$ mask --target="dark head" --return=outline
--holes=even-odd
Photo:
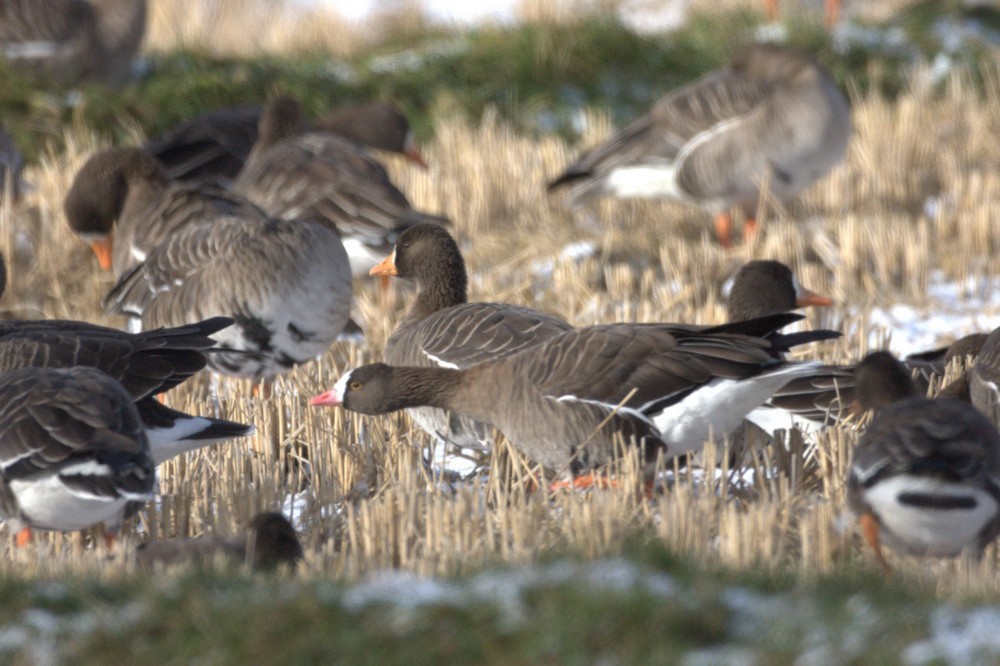
[[[446,229],[435,224],[421,223],[409,228],[398,237],[393,254],[370,271],[370,275],[392,275],[417,280],[422,297],[431,300],[423,308],[433,310],[466,302],[468,281],[464,260],[456,242]]]
[[[259,513],[251,523],[248,530],[247,551],[247,560],[254,569],[272,570],[282,564],[287,564],[294,568],[303,557],[303,550],[293,526],[282,514],[274,512]]]
[[[393,378],[393,367],[383,363],[376,363],[349,370],[342,375],[332,390],[310,399],[310,406],[342,406],[348,410],[371,415],[386,414],[404,407],[395,405],[391,397],[392,392],[390,388]]]
[[[258,136],[257,143],[266,147],[302,132],[304,128],[302,109],[298,101],[291,97],[283,95],[271,100],[264,108],[258,123]]]
[[[855,368],[856,400],[862,410],[878,410],[896,401],[918,396],[918,392],[909,370],[890,353],[885,351],[876,351],[867,355]]]
[[[745,264],[735,276],[728,301],[728,318],[730,322],[743,321],[769,315],[788,312],[796,308],[812,305],[817,306],[827,306],[832,304],[832,300],[818,295],[800,285],[789,267],[780,262],[771,260],[756,260]]]
[[[400,110],[390,103],[374,102],[335,111],[321,119],[316,124],[318,129],[335,133],[373,148],[402,154],[412,161],[425,168],[427,164],[416,148],[409,122]]]

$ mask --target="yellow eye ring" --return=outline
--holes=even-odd
[[[350,382],[349,387],[350,388],[354,390],[360,389],[362,385],[363,384],[359,381],[355,380]]]

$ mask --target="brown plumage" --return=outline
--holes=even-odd
[[[0,55],[9,67],[23,74],[29,75],[46,84],[74,85],[84,81],[119,83],[128,77],[132,61],[143,38],[146,21],[146,0],[4,0],[0,5]]]
[[[549,189],[567,185],[576,201],[599,195],[670,198],[693,203],[716,215],[717,231],[723,244],[729,244],[728,210],[740,206],[753,218],[760,195],[761,183],[767,181],[770,194],[780,199],[788,199],[827,173],[843,157],[851,132],[850,112],[847,101],[825,69],[811,56],[787,47],[759,42],[746,48],[728,65],[664,97],[647,113],[607,141],[585,152],[549,185]]]
[[[499,303],[467,302],[467,276],[465,264],[457,244],[446,230],[437,225],[419,224],[400,234],[392,255],[370,272],[374,275],[392,275],[417,281],[418,292],[405,318],[386,343],[385,358],[391,365],[466,368],[481,362],[504,358],[571,328],[569,324],[554,316],[525,307]],[[456,446],[488,450],[492,445],[491,429],[488,425],[435,408],[412,408],[407,411],[417,424],[428,433]]]
[[[698,450],[711,435],[722,436],[735,428],[746,414],[792,377],[809,369],[812,365],[787,363],[779,358],[791,345],[837,336],[831,330],[783,335],[777,329],[802,317],[790,314],[713,327],[688,326],[677,324],[616,324],[572,329],[506,358],[485,362],[467,369],[396,367],[378,364],[357,368],[343,375],[332,391],[313,399],[312,404],[342,404],[348,409],[374,415],[410,407],[433,406],[494,425],[524,454],[551,469],[577,474],[613,460],[617,441],[638,443],[647,463],[662,449],[671,456]]]
[[[236,538],[206,537],[191,539],[176,539],[147,542],[139,545],[136,551],[137,562],[142,566],[189,564],[205,567],[210,566],[219,558],[233,564],[245,564],[256,570],[273,570],[283,563],[294,569],[303,556],[303,551],[294,528],[281,513],[268,512],[256,515],[244,534]]]
[[[415,211],[401,191],[392,184],[384,167],[356,143],[328,132],[301,132],[299,120],[301,112],[296,101],[280,96],[268,104],[261,117],[258,141],[234,184],[234,188],[272,215],[279,217],[308,217],[322,220],[338,229],[349,255],[353,274],[362,275],[387,255],[400,232],[420,222],[447,223],[447,219]]]

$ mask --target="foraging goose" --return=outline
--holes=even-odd
[[[89,242],[103,269],[112,269],[117,278],[144,259],[150,251],[179,229],[193,225],[211,223],[220,216],[239,217],[261,223],[268,221],[268,216],[256,206],[240,196],[215,187],[172,183],[155,159],[141,148],[128,147],[105,150],[91,157],[77,173],[64,202],[64,210],[69,227],[85,241]]]
[[[170,179],[198,182],[226,182],[235,178],[246,161],[257,138],[262,108],[256,105],[244,105],[213,110],[190,119],[172,128],[160,137],[149,141],[144,148],[161,163]],[[372,148],[400,153],[423,168],[427,165],[415,144],[408,120],[393,104],[374,102],[337,110],[317,120],[313,125],[314,131],[331,132]]]
[[[760,196],[761,184],[767,182],[768,191],[779,199],[789,199],[830,171],[843,157],[851,132],[850,108],[828,72],[808,54],[775,44],[760,43],[749,46],[729,66],[711,73],[661,99],[651,111],[602,144],[588,150],[547,186],[550,190],[568,184],[572,198],[578,202],[597,195],[625,197],[670,198],[699,205],[716,216],[716,232],[723,246],[731,246],[731,208],[740,206],[746,213],[748,234],[757,229],[753,219]]]
[[[195,416],[171,409],[157,401],[154,397],[180,384],[205,367],[215,341],[209,336],[231,325],[232,319],[219,317],[188,325],[134,334],[84,322],[57,320],[0,320],[0,372],[10,372],[25,368],[68,368],[78,366],[93,367],[121,384],[133,400],[151,444],[154,461],[158,463],[187,451],[229,439],[253,434],[254,427],[217,418]]]
[[[1000,435],[990,421],[968,403],[956,400],[915,397],[896,402],[884,407],[862,436],[853,453],[847,485],[848,504],[859,518],[863,534],[884,569],[890,570],[879,545],[883,542],[894,549],[919,556],[953,556],[965,551],[978,557],[1000,530]]]
[[[169,565],[183,563],[189,563],[204,567],[212,565],[219,556],[233,563],[244,563],[256,570],[273,570],[283,563],[294,569],[303,557],[303,551],[294,528],[281,513],[269,512],[256,515],[244,535],[234,538],[206,537],[191,539],[173,539],[148,542],[140,544],[136,551],[137,562],[142,566],[151,567],[157,564]]]
[[[219,346],[209,357],[209,366],[220,373],[266,379],[321,355],[348,325],[352,298],[351,274],[347,256],[336,230],[320,222],[306,219],[258,221],[226,216],[207,224],[182,227],[149,252],[145,260],[123,275],[104,300],[109,311],[140,317],[144,328],[169,326],[220,314],[236,320],[234,326],[214,334]]]
[[[297,102],[287,97],[279,97],[268,104],[261,117],[258,141],[233,187],[270,214],[279,217],[310,217],[322,220],[338,229],[348,253],[353,275],[363,275],[389,253],[399,233],[419,222],[448,223],[447,219],[415,211],[406,198],[391,182],[383,166],[357,144],[334,134],[321,132],[301,132],[301,110]]]
[[[989,334],[982,346],[973,366],[968,373],[969,394],[973,405],[989,418],[995,426],[1000,427],[1000,327]]]
[[[864,411],[878,411],[894,402],[921,395],[909,369],[892,354],[886,351],[875,351],[869,353],[854,367],[855,377],[854,395],[857,409]]]
[[[645,462],[652,462],[660,449],[671,457],[700,449],[708,438],[728,433],[740,423],[745,415],[791,378],[810,371],[815,364],[785,362],[779,356],[792,346],[840,335],[828,330],[781,335],[778,329],[802,317],[793,313],[712,327],[687,326],[678,324],[613,324],[571,329],[504,359],[489,361],[464,369],[370,365],[347,371],[332,390],[309,401],[313,405],[342,405],[349,410],[376,415],[410,407],[433,406],[496,426],[519,450],[547,468],[576,475],[612,461],[618,439],[638,443]]]
[[[414,279],[417,283],[418,293],[406,317],[387,340],[384,359],[390,364],[402,366],[466,368],[486,360],[504,358],[571,328],[565,321],[548,314],[516,305],[467,301],[467,276],[465,264],[457,244],[445,228],[431,224],[419,224],[404,231],[397,241],[394,251],[385,261],[371,269],[371,274]],[[492,446],[491,427],[483,423],[436,408],[418,407],[406,410],[418,425],[432,436],[462,448],[489,450]]]
[[[113,531],[121,524],[128,502],[143,502],[151,498],[155,482],[155,462],[138,413],[128,392],[115,380],[93,367],[59,368],[28,367],[0,374],[0,516],[20,530],[18,544],[27,543],[31,529],[74,531],[104,522]]]
[[[4,0],[0,5],[0,55],[13,70],[30,75],[45,83],[57,82],[72,85],[83,81],[122,82],[129,76],[132,61],[144,36],[146,20],[146,0]]]

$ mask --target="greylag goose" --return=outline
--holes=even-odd
[[[116,83],[123,81],[129,76],[132,60],[144,36],[146,20],[146,0],[4,0],[0,5],[0,54],[11,68],[47,83],[56,82],[70,85],[85,81]]]
[[[136,551],[137,562],[142,566],[151,567],[157,564],[169,565],[187,563],[205,567],[213,564],[220,557],[233,563],[246,564],[256,570],[273,570],[284,563],[293,569],[303,557],[303,551],[294,528],[288,520],[280,513],[269,512],[257,514],[249,525],[245,534],[235,538],[209,537],[153,541],[140,544]]]
[[[383,166],[356,143],[329,132],[302,132],[301,110],[297,102],[287,97],[279,97],[268,104],[261,117],[258,139],[233,188],[275,217],[310,217],[322,220],[338,229],[348,253],[353,275],[363,275],[389,253],[399,233],[419,222],[447,223],[447,219],[415,211],[407,199],[391,182]]]
[[[990,421],[969,404],[958,400],[909,397],[884,406],[859,441],[853,453],[847,484],[848,503],[859,519],[864,537],[872,548],[880,565],[888,572],[889,568],[881,549],[881,542],[899,551],[921,556],[953,556],[965,551],[978,556],[1000,531],[1000,435]],[[900,393],[898,386],[887,393]]]
[[[710,437],[727,435],[752,410],[790,379],[812,369],[815,364],[786,362],[779,357],[792,346],[839,335],[828,330],[782,335],[778,329],[802,317],[793,313],[712,327],[671,324],[611,324],[572,329],[503,359],[487,361],[466,369],[394,366],[378,363],[346,371],[331,391],[311,399],[311,405],[342,405],[347,409],[367,414],[381,414],[411,407],[432,406],[496,426],[522,453],[547,468],[576,476],[614,460],[617,441],[638,445],[644,461],[650,464],[662,449],[669,457],[699,450]]]
[[[141,318],[143,328],[176,325],[220,314],[236,320],[234,326],[214,334],[220,348],[210,355],[209,366],[220,373],[265,379],[321,355],[348,325],[352,298],[351,274],[347,256],[336,230],[323,223],[308,219],[260,221],[230,216],[217,218],[211,223],[180,228],[149,252],[144,261],[125,273],[104,299],[109,311]]]
[[[973,405],[989,418],[994,425],[1000,427],[1000,327],[989,334],[983,344],[974,364],[968,373],[969,392]]]
[[[226,182],[235,178],[246,161],[257,138],[262,108],[256,105],[243,105],[214,110],[187,120],[146,144],[146,150],[158,160],[171,179],[198,182]],[[393,104],[379,102],[372,103],[335,110],[313,123],[314,131],[331,132],[369,147],[401,154],[426,169],[427,165],[417,148],[407,119]]]
[[[86,367],[58,368],[29,367],[0,374],[0,514],[18,530],[18,545],[26,544],[32,529],[72,531],[103,523],[113,531],[121,524],[128,503],[150,500],[155,485],[155,463],[146,434],[131,396],[118,382],[97,369]]]
[[[753,221],[763,182],[778,199],[789,199],[830,171],[843,157],[851,132],[850,108],[828,72],[811,56],[790,48],[760,42],[748,47],[730,64],[664,97],[647,113],[605,142],[585,152],[548,186],[550,190],[568,184],[572,199],[579,201],[598,195],[625,197],[669,198],[695,204],[716,215],[716,232],[722,245],[731,246],[731,208],[740,207],[748,214],[748,233],[757,229]]]
[[[141,148],[127,147],[110,149],[93,155],[78,171],[64,202],[64,210],[68,224],[75,233],[90,244],[102,268],[112,269],[118,278],[145,258],[148,253],[172,234],[187,226],[213,222],[219,216],[240,217],[264,224],[269,217],[256,206],[240,196],[215,187],[175,183],[171,182],[155,159]]]
[[[394,250],[385,261],[371,269],[371,275],[402,277],[416,280],[418,293],[406,316],[387,341],[384,357],[389,364],[407,366],[466,368],[486,360],[504,358],[571,328],[568,323],[552,315],[516,305],[467,301],[467,276],[465,263],[456,242],[444,228],[431,224],[419,224],[401,233]],[[492,446],[491,428],[486,424],[436,408],[420,407],[406,410],[419,426],[434,437],[462,448],[489,450]]]

